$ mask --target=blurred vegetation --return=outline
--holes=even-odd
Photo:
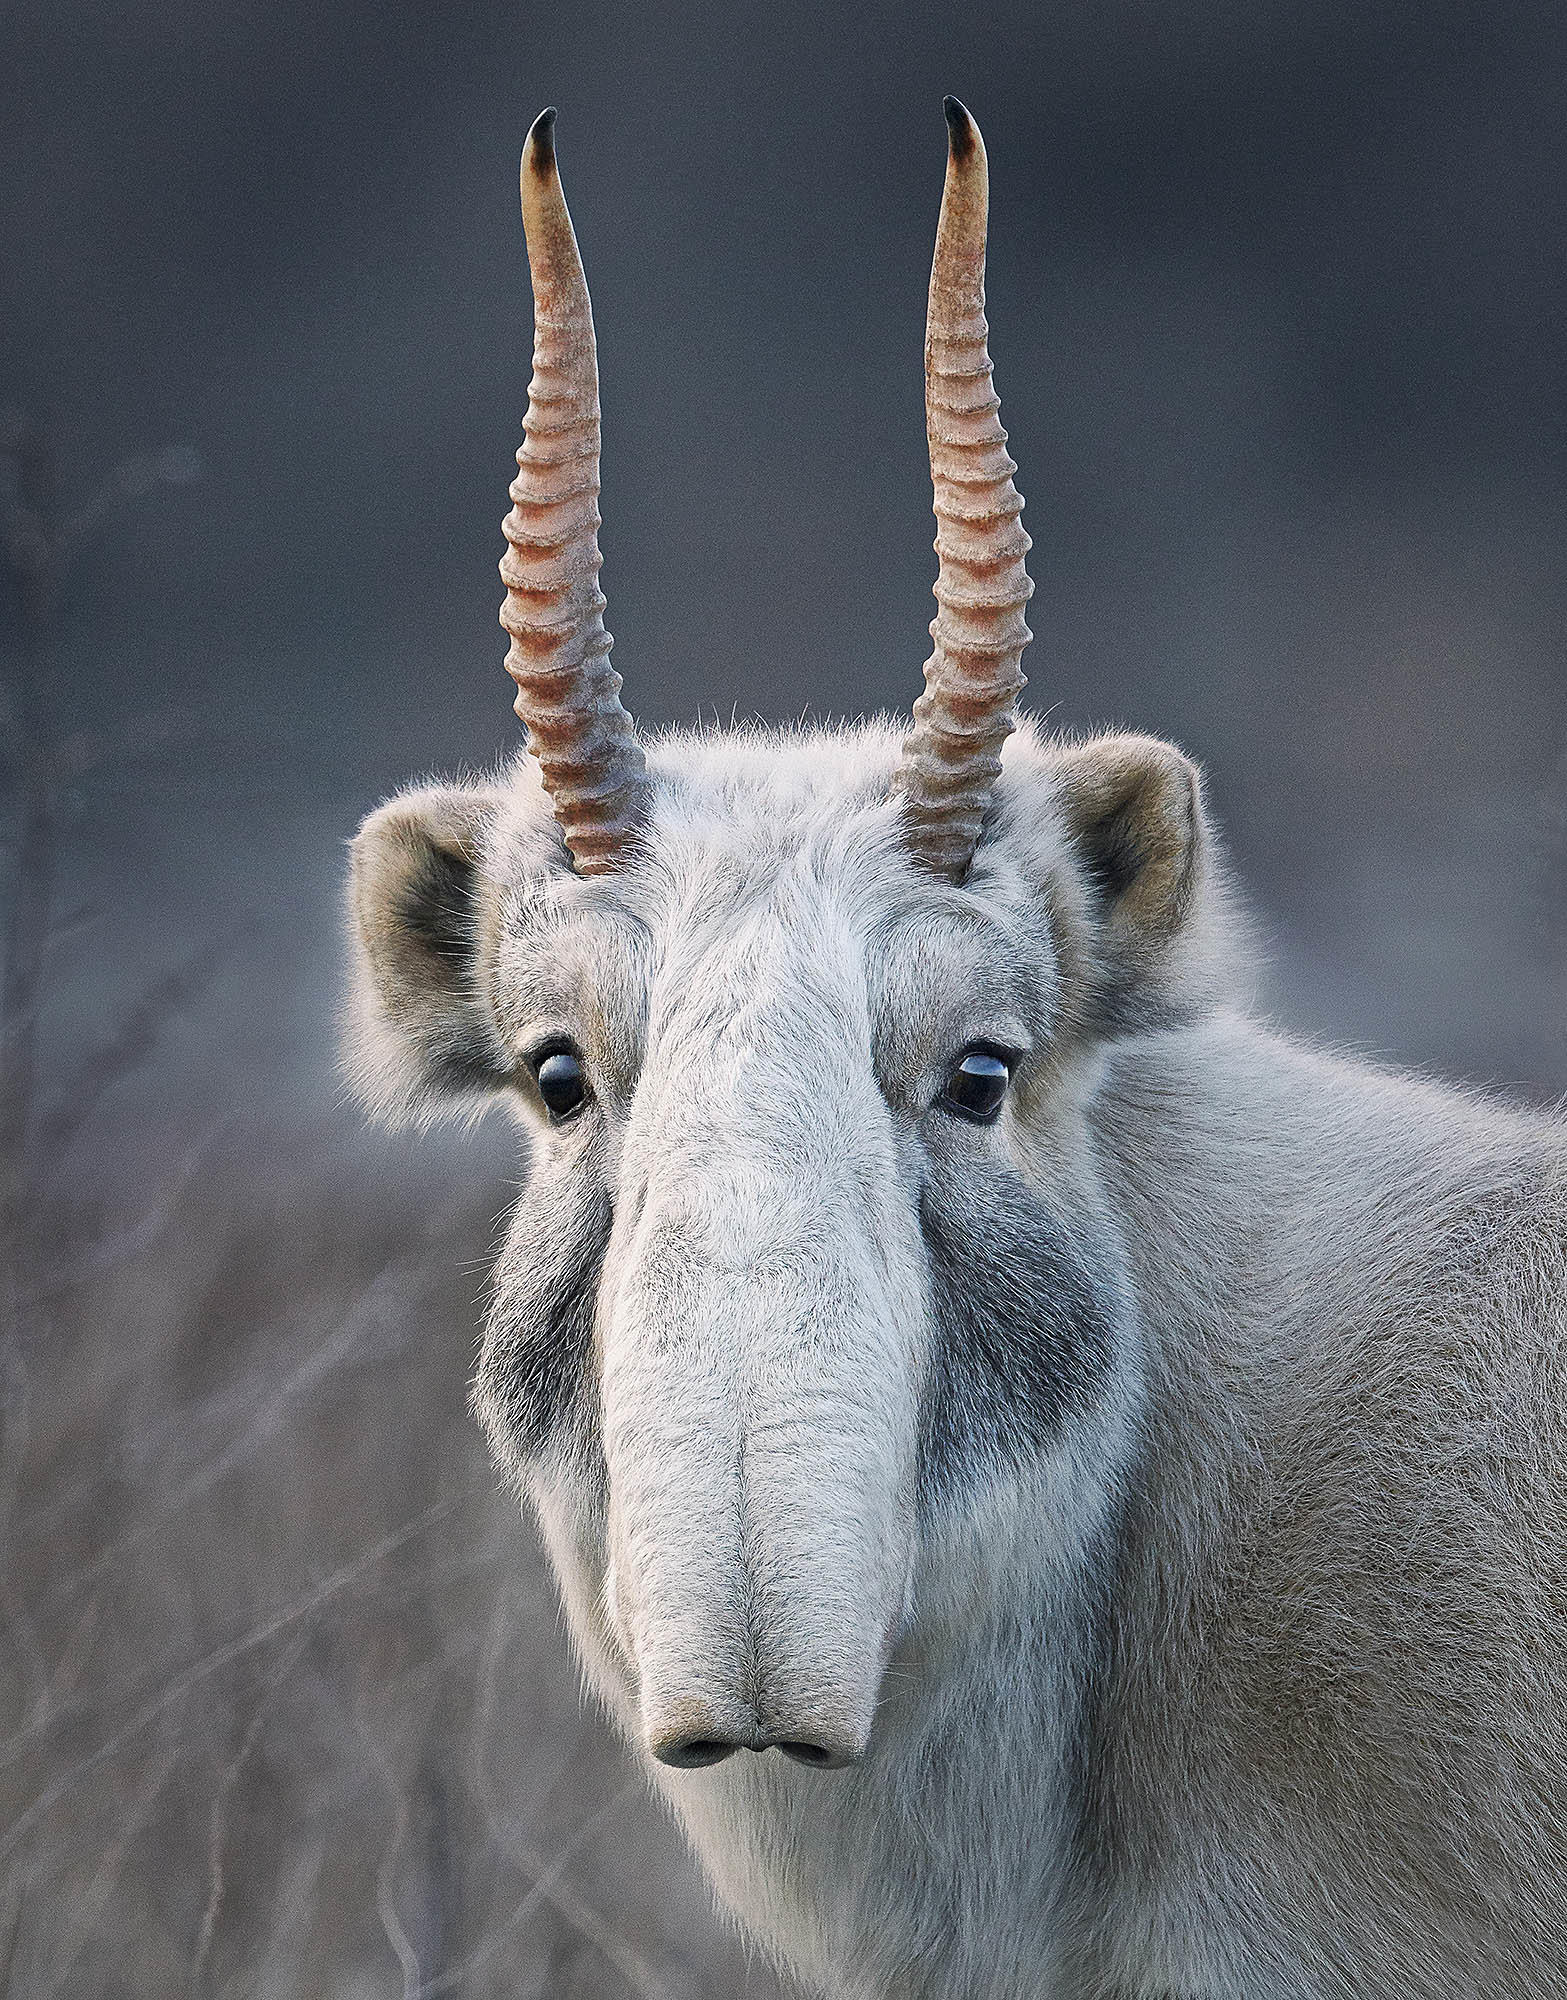
[[[672,1828],[579,1692],[540,1550],[495,1482],[463,1399],[492,1217],[475,1199],[436,1201],[326,1135],[271,1160],[216,1134],[172,1168],[159,1159],[108,1191],[79,1169],[56,1178],[41,1203],[21,1363],[11,1374],[4,1461],[6,1629],[0,1691],[0,1991],[30,1995],[268,1995],[681,1996],[777,1992],[719,1924]]]
[[[139,1081],[223,965],[222,926],[130,998],[110,989],[92,1041],[40,1081],[52,951],[94,913],[56,908],[57,854],[73,785],[104,762],[155,758],[182,732],[151,722],[107,738],[60,727],[51,680],[70,564],[107,510],[200,474],[193,454],[170,450],[121,464],[85,509],[66,510],[48,432],[15,416],[0,431],[5,568],[14,592],[0,711],[9,815],[0,996],[0,1310],[0,1993],[32,1996],[327,1995],[665,1996],[776,1991],[720,1926],[676,1836],[578,1690],[540,1551],[492,1475],[463,1398],[493,1217],[492,1188],[439,1202],[335,1131],[295,1132],[283,1152],[227,1117],[192,1125],[181,1108],[139,1147],[105,1146],[103,1108]]]

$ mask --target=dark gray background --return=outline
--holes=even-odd
[[[919,377],[924,291],[944,158],[943,91],[972,105],[991,151],[991,344],[1035,544],[1031,702],[1065,728],[1116,721],[1171,734],[1202,761],[1267,953],[1266,1002],[1286,1022],[1383,1055],[1545,1096],[1562,1090],[1567,733],[1563,571],[1564,41],[1558,8],[1154,0],[966,7],[67,4],[9,0],[0,13],[0,401],[47,425],[71,505],[102,496],[41,660],[52,728],[101,731],[112,750],[58,788],[60,875],[44,1005],[39,1120],[71,1147],[35,1161],[44,1281],[23,1347],[30,1427],[11,1451],[20,1589],[36,1602],[37,1658],[17,1683],[31,1750],[8,1768],[10,1823],[68,1778],[11,1853],[18,1959],[41,1990],[104,1991],[104,1928],[142,1940],[114,1975],[134,1993],[180,1978],[242,1990],[417,1991],[489,1935],[508,1893],[478,1868],[474,1789],[430,1703],[471,1729],[499,1573],[536,1607],[511,1685],[515,1742],[576,1713],[531,1544],[490,1490],[460,1404],[487,1224],[505,1197],[505,1140],[418,1147],[363,1138],[337,1104],[331,1052],[341,845],[364,810],[409,775],[488,762],[513,742],[495,571],[530,338],[514,170],[526,122],[547,102],[596,302],[605,401],[604,578],[628,700],[646,724],[904,708],[918,689],[933,566]],[[575,1918],[545,1897],[461,1985],[507,1992],[727,1991],[742,1975],[689,1885],[631,1897],[624,1870],[664,1869],[673,1842],[634,1809]],[[290,1700],[426,1690],[399,1723],[313,1723],[339,1777],[315,1789],[264,1728],[270,1638],[143,1721],[165,1688],[457,1482],[495,1568],[447,1607],[451,1554],[421,1556],[390,1602],[278,1670]],[[550,1793],[508,1793],[536,1861],[560,1812],[623,1780],[603,1738],[570,1718]],[[84,1613],[58,1574],[115,1575],[127,1519],[145,1530],[70,1703],[38,1709]],[[214,1801],[257,1716],[232,1794],[252,1801],[205,1948]],[[47,1117],[142,1003],[147,1030],[73,1127]],[[113,467],[173,444],[199,453],[202,480],[128,493]],[[371,1287],[392,1318],[343,1376],[337,1340]],[[309,1875],[307,1825],[371,1858],[367,1876]],[[312,1939],[297,1971],[262,1975],[264,1926]],[[386,1923],[387,1886],[430,1917],[406,1960]],[[72,1947],[49,1928],[68,1881],[99,1912]],[[636,1907],[638,1974],[591,1927]],[[19,658],[20,610],[6,599],[0,639]],[[305,1505],[285,1561],[278,1512]],[[147,988],[194,961],[190,992]],[[434,1283],[444,1318],[408,1303]]]

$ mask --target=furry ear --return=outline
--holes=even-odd
[[[490,1008],[488,973],[496,940],[495,901],[483,864],[500,809],[500,794],[488,789],[429,787],[402,794],[367,817],[353,843],[349,892],[352,965],[345,1058],[350,1078],[369,1109],[392,1122],[428,1118],[467,1102],[471,1107],[510,1081],[510,1066]]]
[[[1056,790],[1064,822],[1097,915],[1095,952],[1104,984],[1099,1000],[1106,1025],[1119,1029],[1152,1025],[1191,1000],[1215,940],[1217,909],[1208,909],[1212,843],[1202,806],[1200,777],[1196,766],[1173,745],[1142,735],[1111,735],[1058,750],[1055,761]]]

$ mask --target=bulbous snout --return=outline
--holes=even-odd
[[[777,1227],[788,1203],[765,1187],[753,1200],[743,1260],[689,1197],[648,1202],[636,1255],[627,1261],[605,1342],[602,1409],[608,1492],[609,1620],[634,1671],[640,1739],[652,1760],[680,1771],[715,1765],[739,1751],[770,1751],[822,1772],[853,1764],[866,1754],[887,1659],[903,1618],[913,1549],[920,1325],[918,1295],[895,1291],[883,1263],[857,1251],[851,1237]]]
[[[771,1748],[800,1765],[830,1772],[865,1756],[888,1656],[904,1616],[915,1535],[914,1491],[927,1334],[924,1259],[885,1104],[864,1054],[871,1032],[842,994],[822,996],[809,1065],[790,1060],[805,997],[822,976],[818,960],[772,964],[753,927],[732,969],[735,1032],[714,1057],[711,977],[684,1040],[683,1014],[664,1024],[658,1065],[646,1071],[622,1152],[622,1176],[642,1197],[623,1200],[612,1237],[601,1325],[601,1416],[607,1490],[607,1615],[634,1675],[641,1743],[659,1765],[685,1771]],[[836,1009],[848,1026],[837,1043],[826,1029]]]
[[[739,1751],[777,1751],[797,1764],[825,1771],[852,1765],[867,1752],[884,1665],[902,1600],[905,1560],[892,1522],[843,1521],[843,1509],[819,1503],[820,1481],[785,1482],[752,1463],[742,1484],[725,1476],[693,1439],[691,1450],[672,1450],[663,1462],[687,1505],[657,1507],[655,1533],[635,1533],[636,1487],[629,1465],[612,1505],[620,1530],[612,1563],[612,1597],[623,1642],[636,1667],[641,1740],[652,1759],[685,1771],[718,1764]]]

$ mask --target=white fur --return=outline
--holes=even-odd
[[[1168,940],[1121,939],[1095,902],[1069,762],[1095,753],[1014,739],[995,825],[964,890],[924,878],[904,856],[887,787],[896,737],[882,726],[822,737],[709,736],[656,749],[657,813],[644,859],[624,874],[583,883],[566,868],[531,770],[458,796],[478,835],[464,1026],[514,1054],[569,1032],[595,1076],[592,1118],[555,1129],[527,1110],[539,1201],[602,1186],[616,1209],[596,1296],[590,1416],[524,1455],[501,1375],[480,1373],[478,1412],[538,1512],[585,1669],[682,1821],[727,1907],[813,1989],[847,2000],[1510,2000],[1567,1994],[1567,1420],[1567,1142],[1561,1122],[1298,1048],[1242,1012],[1239,936],[1205,845],[1198,892]],[[1058,1208],[1134,1301],[1103,1381],[1044,1448],[919,1523],[914,1492],[921,1399],[937,1333],[917,1211],[925,1178],[1004,1173]],[[422,1108],[429,1043],[404,1026],[407,962],[376,858],[431,802],[390,805],[361,835],[355,1047],[380,1102]],[[860,1761],[826,1772],[743,1751],[709,1770],[667,1770],[648,1748],[692,1717],[701,1727],[835,1733]],[[976,1036],[1030,1049],[1000,1124],[961,1129],[933,1103],[954,1053]],[[497,1330],[527,1311],[536,1223],[526,1204],[498,1272]],[[1128,964],[1151,1011],[1100,1030],[1091,995]]]

